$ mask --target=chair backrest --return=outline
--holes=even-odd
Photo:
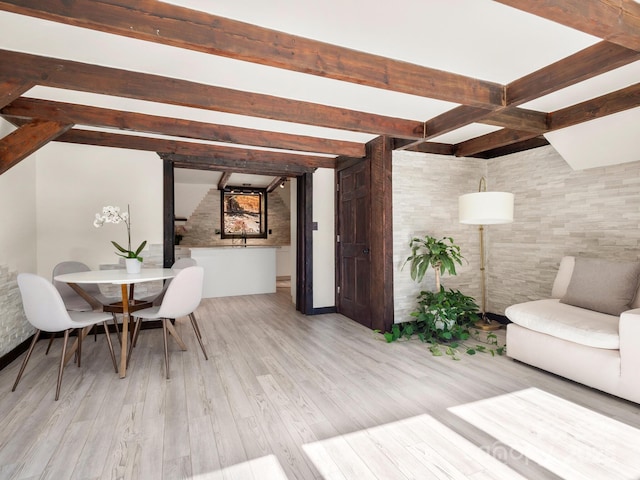
[[[185,316],[195,311],[199,305],[202,298],[204,271],[203,267],[197,266],[192,266],[180,270],[170,283],[163,297],[158,314],[162,318],[177,318]]]
[[[59,263],[54,267],[52,277],[63,274],[87,271],[92,270],[86,264],[76,261],[64,261]],[[75,298],[80,296],[65,282],[59,282],[54,280],[53,283],[63,297],[63,300]],[[92,295],[101,294],[98,284],[83,284],[82,287],[86,292]]]
[[[182,258],[175,261],[171,268],[174,269],[183,269],[192,266],[196,266],[197,264],[196,260],[192,258],[188,257],[184,258]]]
[[[37,329],[49,332],[56,332],[65,330],[73,327],[73,323],[66,309],[61,295],[51,282],[44,278],[34,274],[28,273],[19,273],[17,279],[22,299],[24,310],[28,321]]]
[[[181,258],[174,262],[171,268],[175,270],[180,270],[192,266],[196,266],[197,264],[196,260],[191,258]],[[173,279],[166,279],[162,289],[153,301],[153,306],[159,306],[162,302],[167,289]]]

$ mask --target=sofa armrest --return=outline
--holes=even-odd
[[[640,308],[623,312],[620,316],[619,329],[620,345],[621,367],[621,374],[624,376],[630,375],[640,377],[638,374],[638,369],[640,365]]]

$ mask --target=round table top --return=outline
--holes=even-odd
[[[70,273],[58,275],[53,279],[66,283],[74,283],[76,284],[89,283],[130,284],[167,279],[175,277],[177,272],[169,268],[144,268],[138,273],[128,273],[125,269],[105,270],[96,270]]]

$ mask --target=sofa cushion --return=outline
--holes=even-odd
[[[619,317],[560,303],[558,299],[545,299],[517,304],[508,307],[505,312],[506,316],[513,322],[523,327],[569,341],[587,346],[606,349],[619,349],[620,344],[618,330]]]
[[[640,262],[613,262],[601,259],[577,257],[569,285],[565,294],[560,301],[567,304],[612,315],[618,315],[624,311],[630,309],[638,288],[638,280],[640,276]]]
[[[575,256],[566,256],[561,259],[557,274],[553,284],[551,298],[561,299],[565,295],[570,282],[575,264]]]

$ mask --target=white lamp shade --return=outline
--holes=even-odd
[[[514,202],[514,194],[506,192],[478,192],[463,195],[459,197],[459,222],[465,224],[484,225],[508,223],[513,222]]]

